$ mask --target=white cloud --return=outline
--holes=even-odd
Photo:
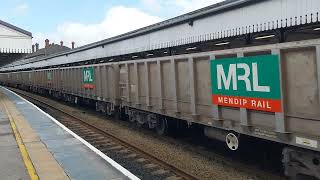
[[[156,13],[160,12],[163,14],[173,14],[178,15],[189,12],[214,4],[224,1],[225,0],[140,0],[140,2],[145,9],[150,12],[154,12],[155,11]]]
[[[164,19],[151,14],[158,14],[163,17],[168,17],[185,13],[223,1],[224,0],[140,0],[140,2],[137,6],[144,9],[144,11],[138,10],[140,9],[121,6],[116,6],[108,10],[104,19],[100,23],[94,24],[85,24],[74,22],[65,22],[57,26],[56,30],[50,33],[34,33],[33,43],[39,42],[41,48],[44,46],[44,41],[47,37],[51,42],[58,44],[62,39],[65,45],[70,47],[73,40],[76,45],[76,47],[104,39],[127,32],[162,21]]]
[[[64,45],[70,46],[70,45],[73,40],[76,44],[76,46],[81,46],[93,42],[104,39],[137,29],[142,27],[156,23],[162,20],[162,19],[156,16],[152,16],[145,13],[135,8],[130,8],[122,6],[117,6],[112,8],[107,12],[105,17],[100,23],[94,24],[84,24],[72,22],[66,22],[58,26],[55,32],[45,34],[43,33],[34,33],[33,43],[38,42],[42,48],[44,45],[44,39],[48,38],[50,41],[58,44],[62,39],[64,41]]]
[[[151,0],[141,0],[141,4],[145,7],[151,9],[153,11],[159,12],[163,7],[163,3],[166,1]]]
[[[17,5],[13,10],[14,14],[20,15],[25,14],[28,10],[29,6],[25,3],[24,3]]]
[[[183,12],[188,12],[201,8],[214,4],[224,1],[222,0],[173,0],[175,1],[170,1],[176,6],[182,8]]]

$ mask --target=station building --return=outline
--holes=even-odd
[[[0,21],[0,66],[10,63],[18,59],[19,59],[27,54],[32,52],[32,33],[8,23],[1,20]]]

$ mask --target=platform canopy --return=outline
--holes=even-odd
[[[0,66],[21,58],[23,54],[30,53],[32,52],[32,33],[10,24],[6,22],[0,20]]]

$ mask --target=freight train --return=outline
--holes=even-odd
[[[282,143],[289,145],[284,150],[284,164],[288,171],[296,171],[295,168],[301,168],[300,163],[306,164],[304,171],[308,175],[319,177],[319,163],[320,157],[319,150],[320,125],[319,82],[319,67],[320,39],[302,41],[217,51],[213,51],[155,58],[64,67],[1,73],[0,80],[2,84],[14,86],[30,91],[49,95],[60,98],[73,103],[87,102],[94,103],[97,111],[103,112],[109,115],[124,114],[128,116],[130,121],[156,129],[159,134],[165,134],[172,125],[169,126],[170,121],[174,119],[185,121],[189,124],[200,124],[204,126],[204,133],[209,137],[224,141],[231,150],[237,150],[240,144],[239,138],[244,134]]]
[[[81,103],[94,104],[96,110],[114,116],[126,116],[132,122],[154,129],[160,134],[166,134],[170,128],[177,126],[176,122],[184,122],[189,125],[196,124],[203,127],[205,136],[224,141],[230,150],[235,151],[241,146],[241,134],[283,144],[283,163],[286,175],[298,179],[320,179],[320,76],[319,1],[295,0],[296,4],[288,0],[268,0],[264,1],[240,0],[230,0],[170,20],[122,35],[74,49],[64,53],[17,62],[0,69],[0,80],[1,84],[53,96],[76,104]],[[221,30],[221,19],[225,19],[223,26],[233,28]],[[260,14],[263,9],[271,9],[272,13]],[[230,17],[242,17],[236,21],[230,19]],[[168,38],[174,41],[168,42]]]

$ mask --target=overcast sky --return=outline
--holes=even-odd
[[[71,41],[75,41],[76,47],[117,35],[142,27],[189,12],[224,0],[89,0],[1,0],[0,11],[0,19],[29,31],[33,33],[33,43],[38,42],[42,48],[44,45],[44,39],[48,38],[50,41],[58,44],[62,39],[66,45],[70,47]]]

